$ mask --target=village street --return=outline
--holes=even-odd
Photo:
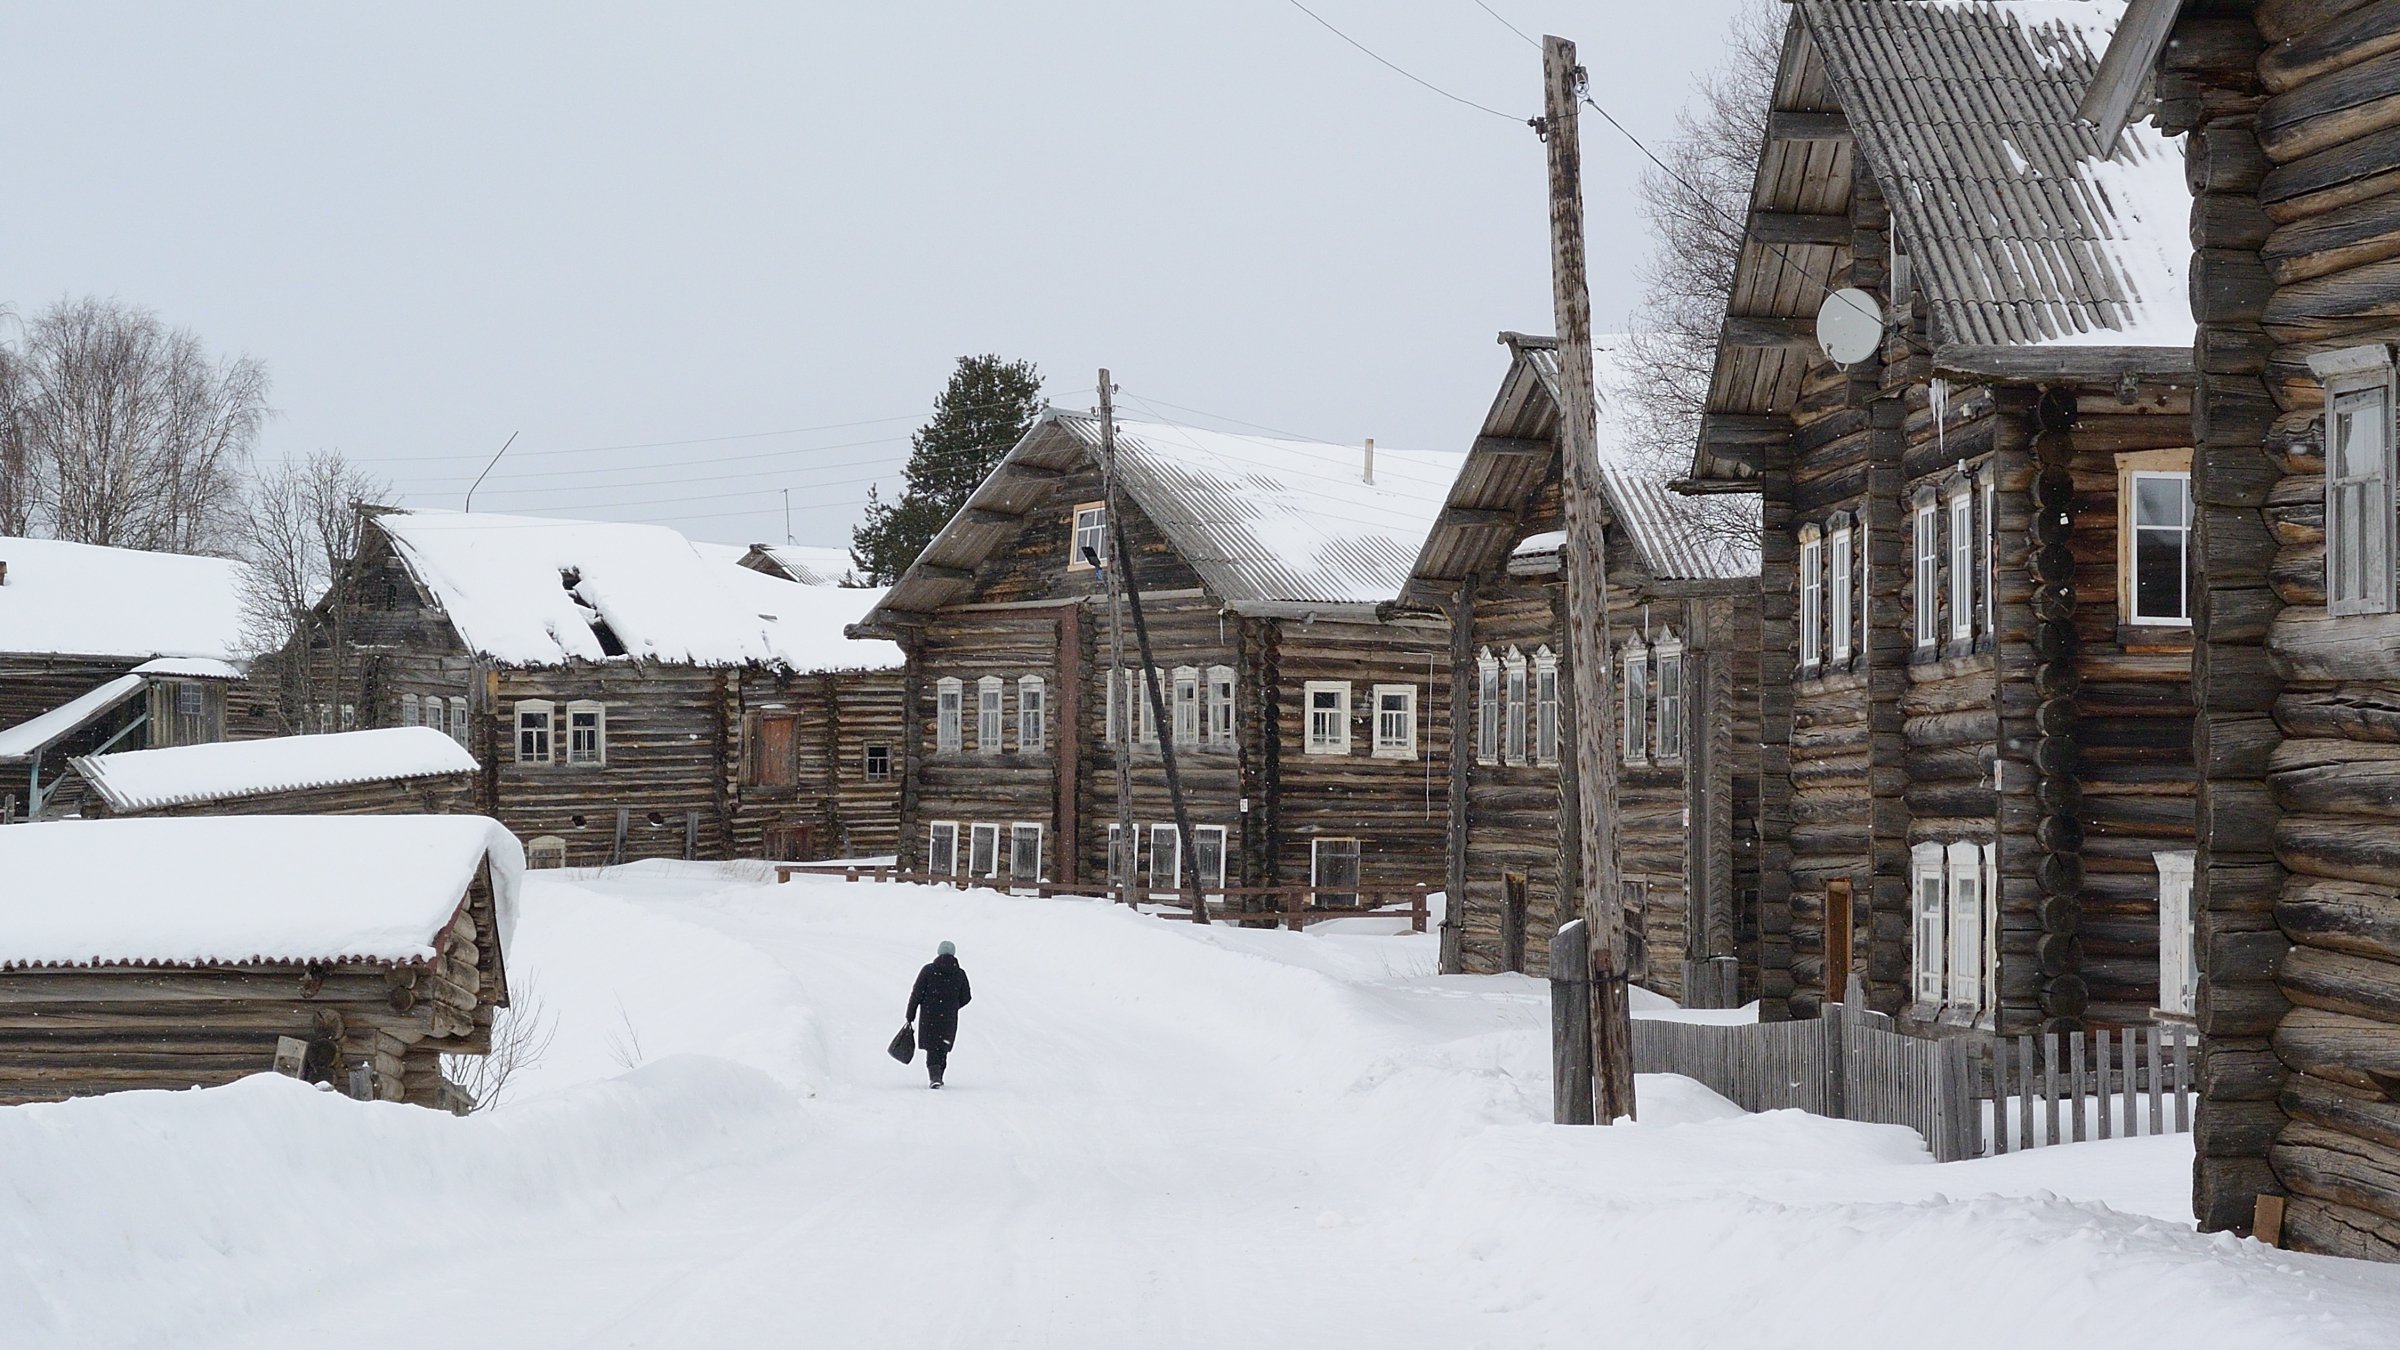
[[[434,1322],[498,1346],[1524,1346],[1586,1344],[1600,1325],[1639,1345],[1855,1344],[1859,1328],[1938,1321],[1951,1345],[2023,1345],[2022,1320],[1995,1312],[2031,1292],[2082,1341],[2231,1346],[2309,1326],[2316,1346],[2384,1345],[2400,1319],[2400,1270],[2291,1255],[2189,1231],[2185,1140],[2126,1140],[1936,1167],[1907,1131],[1790,1115],[1745,1117],[1685,1080],[1644,1077],[1642,1124],[1612,1131],[1549,1128],[1542,986],[1518,977],[1436,978],[1425,938],[1196,930],[1097,905],[803,880],[781,887],[729,880],[727,869],[650,863],[580,880],[532,878],[511,983],[557,1025],[549,1051],[493,1111],[460,1120],[401,1105],[362,1105],[269,1076],[206,1092],[124,1094],[0,1114],[0,1340],[10,1345],[255,1345],[338,1333],[346,1346],[421,1345]],[[946,936],[976,981],[947,1090],[884,1057],[914,970]]]

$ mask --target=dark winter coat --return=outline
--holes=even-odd
[[[955,1039],[958,1010],[971,1001],[971,989],[967,975],[954,956],[942,955],[922,968],[913,987],[908,1006],[908,1019],[917,1022],[922,1041],[938,1040],[946,1046]]]

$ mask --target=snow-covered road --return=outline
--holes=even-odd
[[[148,1094],[0,1112],[0,1344],[259,1346],[338,1332],[345,1346],[419,1346],[451,1335],[498,1346],[1528,1347],[1628,1340],[1643,1345],[1853,1345],[1935,1328],[1946,1346],[2020,1346],[2032,1339],[2123,1345],[2387,1345],[2400,1322],[2400,1270],[2301,1258],[2189,1232],[2185,1141],[2136,1139],[1937,1167],[1907,1132],[1783,1114],[1747,1118],[1681,1079],[1643,1079],[1643,1124],[1613,1131],[1548,1128],[1544,994],[1531,980],[1433,977],[1428,939],[1193,929],[1095,905],[811,881],[761,887],[703,868],[651,865],[532,887],[511,975],[558,1026],[550,1051],[495,1111],[467,1119],[343,1102],[270,1077],[207,1093]],[[944,1092],[883,1056],[916,966],[952,938],[977,987]]]

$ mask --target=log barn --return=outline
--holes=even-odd
[[[1620,689],[1619,844],[1632,979],[1691,1006],[1735,1006],[1743,999],[1740,955],[1756,947],[1743,904],[1757,892],[1756,851],[1759,561],[1755,499],[1745,496],[1691,497],[1669,492],[1664,468],[1639,461],[1625,428],[1646,409],[1610,377],[1621,338],[1595,339],[1610,615]],[[1572,668],[1560,550],[1563,539],[1560,372],[1554,340],[1504,332],[1511,365],[1414,568],[1401,605],[1438,611],[1449,622],[1449,824],[1443,966],[1448,972],[1545,971],[1561,893],[1574,894],[1581,842],[1574,813]]]
[[[2192,355],[2181,206],[2182,147],[2144,126],[2108,142],[2075,116],[2120,5],[2066,1],[1795,0],[1687,491],[1758,493],[1763,547],[1759,955],[1765,1017],[1808,1017],[1859,980],[1869,1003],[1918,1035],[1952,1036],[2118,1026],[2190,1014],[2188,891],[2194,805],[2192,603],[2203,582],[2189,562]],[[1832,305],[1864,317],[1864,340],[1846,365],[1819,346],[1819,315]]]
[[[481,766],[474,807],[517,832],[535,866],[598,865],[644,858],[716,858],[889,842],[896,803],[890,734],[897,729],[898,649],[842,637],[876,593],[779,581],[725,556],[705,557],[679,534],[661,527],[368,507],[360,556],[345,576],[344,623],[310,623],[295,642],[325,668],[337,640],[362,699],[355,713],[319,709],[323,726],[434,726],[460,742]]]
[[[243,695],[237,660],[244,646],[240,565],[226,560],[12,537],[0,539],[0,823],[39,815],[73,755],[97,751],[206,743],[269,731],[268,711]]]
[[[276,1068],[280,1037],[305,1043],[299,1071],[310,1080],[367,1085],[378,1099],[433,1105],[443,1098],[441,1055],[488,1053],[494,1012],[508,1003],[506,958],[523,858],[516,841],[491,820],[470,816],[250,817],[33,822],[0,833],[0,1013],[0,1105],[129,1090],[207,1087]]]
[[[50,802],[49,819],[71,812],[85,818],[257,814],[293,815],[444,814],[473,811],[478,765],[465,749],[441,731],[423,725],[99,754],[72,759],[68,776]]]
[[[2252,1231],[2304,1250],[2400,1261],[2400,585],[2395,575],[2395,345],[2400,343],[2400,117],[2400,5],[2386,0],[2230,0],[2194,5],[2135,0],[2084,109],[2103,129],[2144,120],[2188,142],[2188,213],[2197,358],[2194,575],[2200,785],[2195,893],[2202,1043],[2194,1206],[2203,1229]]]
[[[1442,504],[1462,457],[1241,435],[1157,423],[1119,422],[1116,445],[1127,588],[1139,591],[1168,712],[1163,726],[1137,692],[1139,657],[1131,616],[1124,618],[1121,657],[1112,650],[1107,597],[1091,558],[1103,557],[1106,517],[1097,419],[1052,409],[1039,417],[857,630],[900,641],[908,655],[901,850],[903,867],[1009,882],[1107,887],[1112,856],[1130,885],[1157,895],[1173,894],[1181,861],[1160,751],[1175,749],[1203,888],[1304,887],[1314,904],[1344,905],[1443,883],[1447,746],[1449,632],[1437,619],[1385,615]],[[1120,737],[1128,758],[1133,838],[1120,831],[1115,757]]]

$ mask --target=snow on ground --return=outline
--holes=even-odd
[[[2400,1321],[2400,1270],[2302,1257],[2190,1231],[2187,1140],[2124,1140],[1937,1166],[1909,1131],[1780,1113],[1747,1116],[1687,1079],[1643,1077],[1641,1124],[1604,1130],[1549,1127],[1545,990],[1526,977],[1435,977],[1431,937],[1197,929],[1098,905],[803,877],[780,887],[707,865],[645,864],[529,879],[511,977],[556,1028],[548,1056],[492,1112],[464,1119],[344,1100],[284,1080],[0,1110],[0,1345],[254,1346],[337,1332],[346,1346],[421,1345],[431,1318],[503,1346],[1558,1346],[1591,1344],[1851,1346],[1936,1327],[1945,1345],[2384,1345]],[[956,941],[976,989],[945,1092],[883,1056],[914,971],[943,937]]]

